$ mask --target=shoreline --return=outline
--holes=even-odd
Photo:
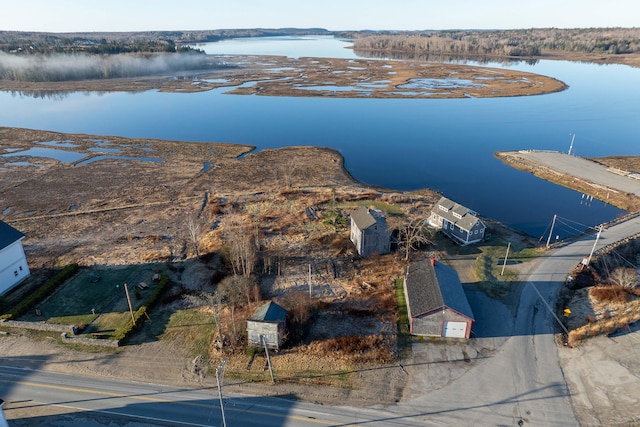
[[[635,186],[635,182],[629,182],[630,186],[625,184],[624,180],[629,178],[611,172],[611,168],[589,159],[581,158],[558,152],[529,150],[498,152],[493,154],[504,163],[516,169],[531,173],[537,177],[573,190],[578,191],[611,205],[615,206],[632,214],[640,212],[640,181],[637,181],[638,192],[631,192]],[[574,168],[579,168],[584,170],[589,169],[590,172],[581,177]]]

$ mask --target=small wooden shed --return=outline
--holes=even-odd
[[[261,347],[265,345],[269,348],[277,351],[281,348],[286,330],[286,319],[287,311],[275,302],[271,301],[257,308],[251,318],[247,320],[248,345],[251,347]]]
[[[472,311],[457,273],[454,269],[432,259],[431,261],[425,261],[413,264],[407,267],[404,284],[405,295],[410,322],[410,334],[420,336],[450,337],[457,338],[469,338],[474,320]]]

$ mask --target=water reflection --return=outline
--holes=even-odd
[[[491,63],[501,65],[507,67],[511,65],[517,65],[521,64],[534,65],[538,64],[540,60],[536,58],[497,58],[493,56],[468,56],[454,55],[432,54],[423,54],[404,52],[380,51],[373,51],[354,49],[354,53],[359,57],[365,58],[376,59],[405,60],[440,63],[445,63],[466,64],[470,63],[486,65]]]
[[[72,163],[86,157],[86,155],[81,153],[70,151],[47,148],[34,147],[24,151],[14,152],[2,155],[2,157],[34,157],[49,158],[66,163]]]
[[[12,97],[24,97],[38,99],[56,100],[59,101],[63,100],[76,91],[47,90],[25,90],[17,91],[13,91],[9,91]]]

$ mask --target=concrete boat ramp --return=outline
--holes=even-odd
[[[633,194],[640,198],[640,175],[638,174],[611,168],[593,161],[583,158],[555,151],[522,150],[497,153],[498,157],[515,165],[521,164],[525,169],[536,170],[544,170],[581,179],[594,187],[594,196],[606,202],[609,194],[615,192]]]

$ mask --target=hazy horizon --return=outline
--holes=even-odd
[[[392,4],[381,0],[330,0],[301,2],[294,0],[238,0],[231,2],[216,0],[187,0],[179,4],[165,0],[140,0],[133,2],[122,0],[113,0],[107,3],[95,0],[79,2],[72,0],[24,0],[5,4],[0,19],[0,31],[21,31],[63,33],[94,32],[190,31],[224,29],[283,28],[322,28],[330,31],[367,30],[493,30],[543,28],[588,28],[637,27],[639,23],[636,17],[640,7],[636,0],[567,0],[560,2],[553,0],[520,1],[504,0],[454,0],[447,2],[432,0],[401,0]]]

